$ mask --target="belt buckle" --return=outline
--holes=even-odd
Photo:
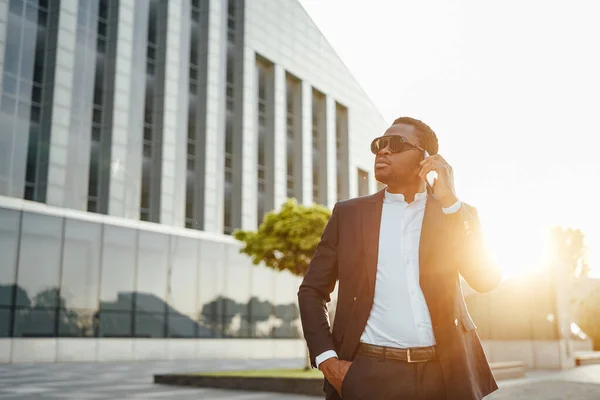
[[[407,362],[409,363],[426,362],[426,360],[412,360],[411,357],[411,348],[407,348]]]

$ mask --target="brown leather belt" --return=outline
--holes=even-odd
[[[405,361],[409,363],[420,362],[425,362],[437,359],[435,347],[436,346],[407,348],[398,348],[378,346],[364,343],[360,343],[358,349],[357,354],[371,357],[401,361]]]

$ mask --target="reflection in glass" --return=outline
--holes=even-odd
[[[200,248],[198,298],[198,320],[200,323],[199,337],[222,337],[221,320],[221,316],[223,312],[223,305],[219,298],[223,295],[223,273],[225,244],[204,240],[200,241]]]
[[[0,337],[9,337],[11,333],[10,330],[11,330],[12,316],[12,310],[7,308],[0,308]]]
[[[84,310],[68,309],[70,310],[61,309],[59,313],[58,328],[58,335],[61,337],[91,337],[95,335],[96,327],[96,310]]]
[[[250,290],[252,266],[245,255],[241,254],[239,246],[235,245],[227,245],[226,260],[225,297],[223,301],[223,315],[222,324],[223,332],[225,337],[248,337],[248,315],[249,317],[248,305],[250,298]]]
[[[273,328],[279,325],[274,317],[274,309],[275,297],[274,286],[276,282],[277,272],[271,268],[262,265],[253,267],[252,276],[251,292],[252,296],[249,303],[250,321],[250,328],[249,337],[271,337]]]
[[[0,209],[0,248],[3,253],[0,292],[0,336],[35,337],[164,337],[193,338],[228,337],[232,338],[259,337],[299,338],[299,315],[296,301],[299,279],[286,272],[278,272],[263,266],[253,266],[248,258],[240,253],[238,244],[163,235],[152,232],[140,232],[133,229],[23,212],[17,275],[18,285],[11,284],[10,259],[16,260],[20,212]],[[14,313],[11,318],[10,300],[16,298]],[[101,305],[98,309],[98,291]]]
[[[18,307],[15,311],[14,326],[14,337],[52,337],[56,336],[55,326],[56,312],[54,309],[30,308],[24,309]]]
[[[132,325],[131,312],[101,311],[99,315],[99,337],[130,337],[132,332]]]
[[[51,216],[31,213],[23,213],[22,230],[22,235],[19,254],[19,260],[17,284],[25,290],[28,297],[34,299],[36,307],[56,308],[58,304],[58,287],[59,283],[61,244],[63,219]],[[17,298],[17,306],[27,306],[30,304],[19,302],[26,300]]]
[[[169,314],[168,319],[168,331],[167,336],[173,338],[193,338],[196,334],[196,330],[197,322],[187,316],[184,316]]]
[[[0,306],[12,306],[16,272],[18,245],[20,211],[4,209],[0,209],[0,301]]]
[[[167,265],[169,261],[169,238],[167,235],[151,232],[140,231],[139,236],[139,240],[136,294],[135,307],[136,311],[151,312],[165,312],[166,303],[167,275]]]
[[[135,312],[134,331],[134,337],[151,338],[164,338],[166,333],[165,320],[165,313],[147,313]]]
[[[293,338],[298,337],[299,311],[297,304],[297,293],[299,285],[299,278],[286,271],[277,272],[277,281],[275,287],[275,295],[276,303],[274,309],[275,318],[277,319],[277,325],[273,330],[274,336],[278,338]]]
[[[98,289],[100,266],[101,224],[72,220],[66,220],[65,227],[65,240],[64,244],[61,286],[61,294],[65,301],[67,308],[96,309],[98,305]]]
[[[136,254],[136,241],[137,231],[127,228],[105,225],[103,235],[102,266],[101,270],[100,305],[101,310],[115,310],[128,311],[132,310],[132,303],[134,287],[135,260]]]
[[[193,320],[197,311],[198,273],[198,240],[183,237],[171,236],[171,255],[172,260],[170,265],[171,269],[169,274],[170,280],[168,283],[167,295],[168,303],[172,307],[179,313],[187,315]]]

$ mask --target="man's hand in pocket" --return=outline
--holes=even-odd
[[[324,361],[319,365],[319,369],[323,372],[323,374],[329,383],[335,388],[337,392],[341,395],[341,391],[342,383],[352,363],[353,362],[338,359],[334,357]]]

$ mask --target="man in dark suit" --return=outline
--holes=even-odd
[[[372,141],[371,150],[375,155],[375,175],[377,180],[387,185],[385,189],[373,195],[343,201],[336,204],[298,293],[303,329],[313,367],[319,368],[325,376],[324,389],[327,399],[361,400],[424,399],[479,400],[497,388],[473,322],[468,313],[461,290],[460,275],[477,292],[493,291],[500,284],[501,272],[485,250],[476,209],[460,201],[455,194],[452,169],[438,153],[437,136],[425,123],[405,116],[396,120],[383,136]],[[335,320],[331,331],[326,306],[339,279],[338,298]],[[432,187],[426,179],[432,170],[438,175]]]

